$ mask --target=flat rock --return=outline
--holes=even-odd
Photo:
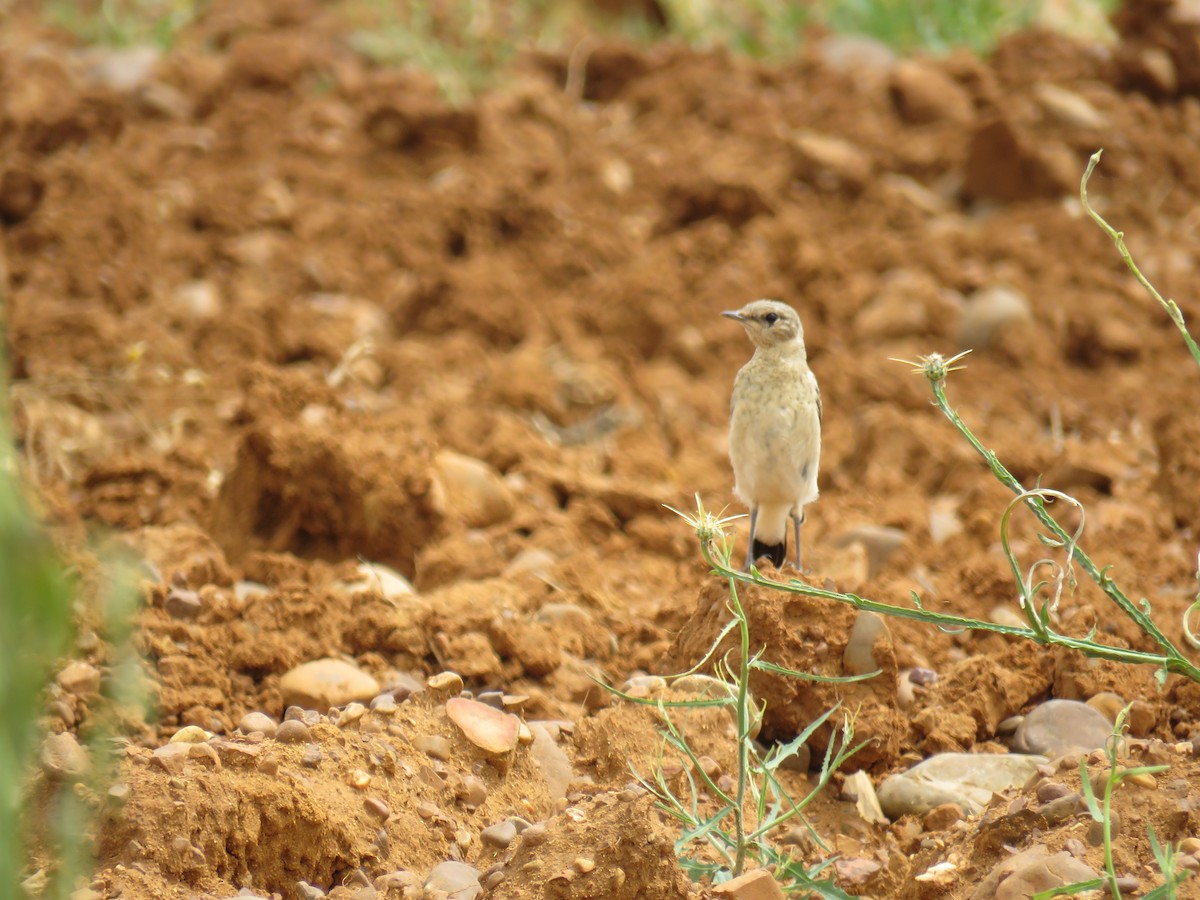
[[[1053,699],[1039,705],[1026,715],[1014,734],[1013,745],[1015,750],[1025,753],[1039,753],[1054,757],[1072,749],[1087,751],[1104,747],[1114,728],[1105,715],[1086,703],[1071,700]]]
[[[380,692],[379,683],[371,676],[352,664],[339,659],[325,658],[301,664],[287,672],[280,680],[280,687],[285,705],[294,705],[314,710],[323,711],[335,706],[342,706],[355,701],[368,702]]]
[[[1020,787],[1047,757],[1034,755],[979,753],[942,753],[929,758],[906,772],[890,776],[879,786],[878,795],[882,811],[893,820],[905,814],[922,815],[943,804],[956,803],[968,814],[978,814],[988,802],[993,794]]]
[[[516,717],[474,700],[455,697],[446,702],[446,711],[448,716],[463,732],[472,743],[490,754],[501,754],[510,752],[516,747],[520,729],[520,720]]]

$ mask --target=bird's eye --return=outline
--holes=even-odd
[[[778,314],[772,313],[767,313],[763,318],[767,325],[771,326],[777,322],[779,318]]]

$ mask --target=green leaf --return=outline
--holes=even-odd
[[[847,676],[826,676],[803,672],[785,667],[766,661],[760,660],[756,658],[749,663],[749,667],[774,674],[792,677],[802,680],[826,683],[848,683],[868,680],[882,674],[882,669],[867,674]]]
[[[1106,882],[1102,877],[1092,880],[1074,883],[1039,892],[1032,895],[1031,900],[1050,900],[1055,897],[1079,894],[1088,891],[1103,888]]]
[[[1086,763],[1086,759],[1081,759],[1079,764],[1080,770],[1082,792],[1090,814],[1093,820],[1099,822],[1103,822],[1103,815],[1092,787]]]

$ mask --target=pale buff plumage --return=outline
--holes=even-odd
[[[790,516],[794,522],[796,568],[801,567],[800,532],[804,506],[818,497],[817,479],[821,441],[821,399],[816,379],[808,366],[801,319],[792,307],[774,300],[757,300],[734,312],[721,313],[741,323],[756,349],[750,361],[737,373],[732,394],[729,450],[736,481],[735,494],[750,507],[751,538],[745,565],[747,569],[759,556],[769,556],[777,567],[786,559],[787,521]]]

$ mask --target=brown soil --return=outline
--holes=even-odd
[[[1182,647],[1181,617],[1194,592],[1200,378],[1174,328],[1072,199],[1088,154],[1107,150],[1091,187],[1096,205],[1127,234],[1144,272],[1194,320],[1200,160],[1200,102],[1186,20],[1161,30],[1164,3],[1138,3],[1119,20],[1127,35],[1115,52],[1040,32],[1007,39],[990,60],[842,64],[827,44],[782,67],[675,47],[592,46],[578,97],[563,91],[566,57],[528,58],[508,85],[458,110],[444,105],[426,76],[374,67],[347,47],[343,21],[316,0],[218,0],[135,90],[98,85],[65,37],[14,21],[0,46],[0,212],[13,412],[37,506],[82,566],[101,537],[141,556],[146,600],[135,635],[155,687],[151,725],[132,726],[115,797],[99,805],[97,895],[130,899],[233,895],[241,888],[296,898],[298,880],[351,897],[386,872],[425,873],[449,857],[504,874],[490,897],[703,897],[671,861],[676,829],[628,785],[661,751],[653,713],[613,700],[591,681],[690,668],[723,621],[723,584],[708,574],[688,527],[661,507],[732,504],[725,429],[730,380],[750,351],[742,332],[716,313],[766,295],[799,308],[826,410],[821,499],[807,511],[808,578],[903,606],[916,590],[929,607],[980,618],[1012,614],[1015,592],[997,537],[1008,493],[928,402],[927,385],[888,358],[976,348],[948,386],[954,406],[1019,479],[1071,492],[1088,506],[1086,546]],[[854,763],[876,780],[936,751],[996,748],[998,723],[1048,697],[1086,699],[1106,690],[1139,702],[1134,756],[1169,761],[1168,790],[1122,789],[1118,869],[1154,884],[1146,825],[1167,842],[1200,835],[1200,764],[1181,752],[1200,727],[1200,689],[1173,678],[1160,692],[1151,672],[971,632],[954,635],[896,618],[875,648],[884,676],[834,691],[768,678],[753,685],[768,705],[762,740],[784,740],[838,699],[858,708],[860,736],[876,739]],[[431,689],[349,724],[315,723],[309,747],[234,736],[246,712],[285,713],[279,678],[299,662],[345,656],[389,686],[453,669],[471,690],[526,695],[524,719],[549,722],[574,770],[564,790],[524,746],[500,762],[474,747],[445,719],[444,696]],[[966,897],[1011,847],[1061,847],[1086,829],[1080,818],[1052,825],[1011,796],[965,826],[867,825],[835,783],[812,808],[814,827],[842,857],[881,863],[865,880],[839,867],[845,890],[880,897]],[[752,590],[744,595],[766,657],[786,666],[837,674],[854,615],[849,609]],[[1064,629],[1145,650],[1148,641],[1091,586],[1063,600]],[[960,330],[966,296],[997,285],[1025,295],[1030,315],[999,330]],[[360,557],[393,566],[415,583],[413,599],[338,588]],[[481,504],[446,487],[445,450],[487,462],[501,477]],[[226,736],[217,753],[161,765],[150,752],[188,723]],[[722,714],[699,718],[688,733],[727,772],[734,764],[731,724]],[[55,691],[47,727],[87,731],[98,701]],[[481,842],[480,830],[515,814],[547,827],[503,852]],[[938,682],[901,710],[896,673],[917,666],[937,671]],[[104,668],[113,652],[84,612],[79,657]],[[886,525],[904,536],[896,551],[874,557],[854,529]],[[165,601],[173,585],[199,592],[196,618],[172,616]],[[450,758],[435,761],[411,743],[417,734],[450,738]],[[933,862],[950,859],[960,868],[950,884],[912,880]],[[1044,87],[1063,87],[1091,104],[1090,120]],[[486,800],[464,802],[466,778],[482,779]],[[826,853],[810,842],[797,851],[814,863]]]

